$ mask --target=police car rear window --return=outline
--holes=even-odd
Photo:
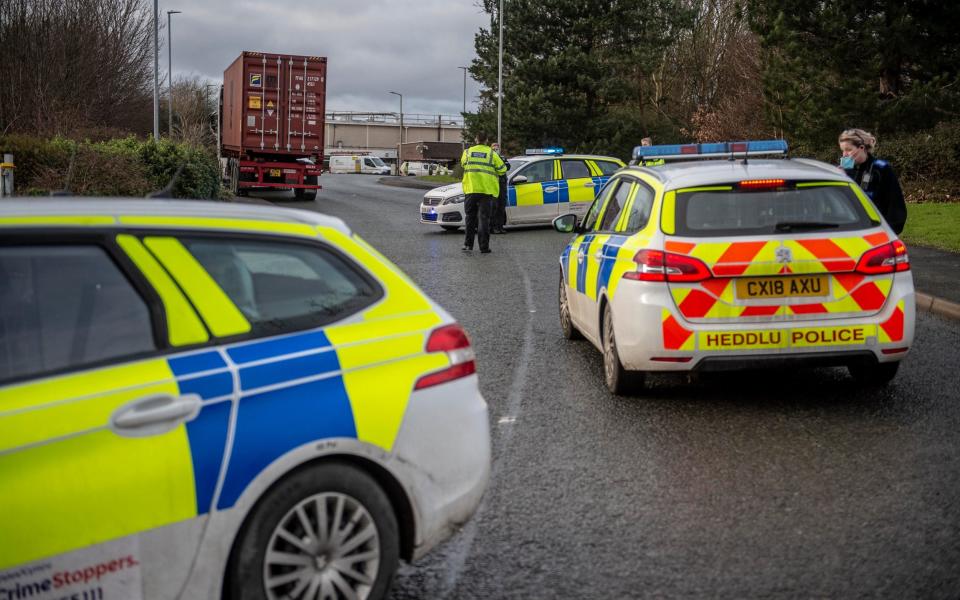
[[[825,186],[797,187],[790,185],[783,189],[759,190],[740,190],[733,184],[726,189],[678,191],[676,203],[676,234],[681,236],[704,237],[767,235],[816,231],[848,231],[868,228],[874,225],[852,190],[846,186]]]

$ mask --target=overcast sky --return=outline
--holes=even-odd
[[[489,27],[489,18],[473,0],[364,1],[350,0],[291,1],[285,0],[159,0],[160,18],[165,27],[167,10],[183,10],[183,14],[173,15],[173,77],[194,76],[220,82],[224,70],[243,51],[326,56],[328,60],[327,110],[397,112],[400,99],[387,93],[388,89],[403,93],[403,113],[460,114],[463,101],[463,72],[458,66],[468,66],[475,56],[474,37],[481,26]],[[479,87],[467,76],[467,110],[472,113]],[[166,71],[166,46],[160,52],[161,70]]]

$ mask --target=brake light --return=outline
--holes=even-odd
[[[742,181],[738,184],[741,189],[750,189],[754,190],[763,189],[774,189],[782,187],[786,185],[786,181],[783,179],[759,179],[757,180],[748,180]]]
[[[425,351],[429,353],[443,352],[447,354],[451,365],[445,369],[425,375],[417,380],[414,389],[419,390],[471,375],[476,372],[475,355],[468,337],[462,327],[456,324],[451,324],[436,329],[432,331],[427,341]]]
[[[705,263],[698,259],[679,254],[654,250],[645,249],[638,252],[633,259],[638,265],[637,271],[627,271],[622,277],[632,280],[654,282],[694,282],[709,279],[711,274]]]
[[[864,253],[857,264],[856,271],[867,275],[882,274],[906,271],[910,269],[908,253],[905,245],[899,239],[894,241],[874,248]]]

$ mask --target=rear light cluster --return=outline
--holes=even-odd
[[[894,241],[874,248],[864,253],[857,264],[856,271],[863,274],[869,275],[884,274],[910,270],[909,258],[906,247],[899,239]]]
[[[693,282],[702,281],[710,278],[711,274],[706,264],[698,259],[678,254],[656,250],[640,250],[633,259],[638,265],[637,271],[628,271],[622,276],[626,279],[651,282]]]
[[[437,385],[474,374],[476,372],[475,355],[466,332],[458,324],[451,324],[439,328],[430,333],[425,350],[429,353],[442,352],[446,353],[452,365],[439,371],[425,375],[417,380],[414,389],[419,390]]]
[[[759,179],[755,180],[746,180],[739,182],[738,187],[742,189],[750,189],[754,190],[765,189],[777,189],[786,186],[786,181],[783,179]]]

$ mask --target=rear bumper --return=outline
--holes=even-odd
[[[685,320],[677,311],[670,295],[661,284],[623,281],[611,303],[618,351],[625,368],[644,371],[728,370],[781,365],[836,366],[869,359],[879,363],[896,362],[906,357],[913,342],[915,326],[915,295],[911,278],[898,278],[881,312],[867,317],[779,321],[743,319],[745,322],[714,324],[693,323]]]
[[[489,479],[491,456],[489,422],[487,405],[479,390],[477,377],[474,375],[414,393],[411,397],[402,426],[395,444],[389,467],[397,475],[413,504],[416,526],[414,559],[418,558],[449,537],[468,521],[478,507]]]

